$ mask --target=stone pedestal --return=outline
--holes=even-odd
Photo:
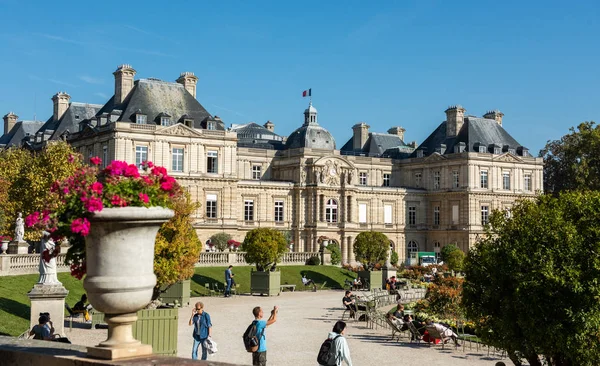
[[[24,241],[20,242],[13,241],[9,243],[8,248],[8,254],[28,254],[29,250],[29,245],[28,243]]]
[[[382,274],[382,281],[384,285],[387,279],[397,275],[397,271],[391,267],[389,268],[382,268],[381,272]]]
[[[68,292],[61,283],[56,284],[35,284],[32,290],[27,294],[31,301],[30,322],[30,329],[37,324],[40,314],[46,312],[50,313],[50,319],[52,322],[55,329],[55,334],[65,335],[64,328],[64,323],[65,299],[68,294]]]

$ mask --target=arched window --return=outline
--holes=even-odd
[[[407,246],[407,250],[409,254],[409,258],[410,257],[410,253],[418,252],[418,244],[416,241],[410,240]]]
[[[336,200],[332,199],[328,199],[326,204],[325,209],[326,222],[331,223],[337,223],[338,213],[338,204]]]
[[[441,244],[437,241],[436,241],[433,243],[435,255],[436,261],[437,262],[439,263],[440,262],[441,252]]]

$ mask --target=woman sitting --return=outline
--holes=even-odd
[[[33,334],[33,339],[40,340],[47,340],[51,341],[60,335],[53,334],[55,330],[52,323],[49,318],[49,316],[44,313],[39,317],[38,324],[33,327],[29,334],[31,337]]]
[[[86,294],[83,294],[80,299],[80,301],[75,304],[72,309],[74,313],[83,313],[85,321],[89,323],[90,319],[89,311],[92,307],[90,304],[86,305],[87,299],[87,298]]]

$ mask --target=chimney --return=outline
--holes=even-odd
[[[268,130],[272,132],[274,132],[274,126],[275,126],[271,121],[267,121],[264,125],[264,127]]]
[[[64,92],[59,92],[52,97],[53,105],[53,121],[57,121],[61,119],[68,108],[71,96]]]
[[[464,114],[467,110],[462,107],[463,106],[458,105],[452,106],[445,110],[446,116],[446,137],[453,137],[457,135],[462,127],[464,122]]]
[[[18,119],[18,116],[12,112],[7,113],[3,118],[4,122],[4,134],[7,134],[13,128],[16,123]]]
[[[398,135],[401,140],[404,140],[404,134],[406,130],[402,127],[400,126],[396,126],[398,127],[393,127],[388,130],[388,134],[397,135]]]
[[[134,84],[134,78],[136,71],[128,64],[121,64],[113,74],[115,78],[115,89],[114,104],[118,105],[119,104],[123,103],[123,102],[133,88]]]
[[[369,131],[368,131],[370,126],[363,122],[361,122],[356,124],[352,127],[353,131],[353,150],[362,150],[367,142]]]
[[[180,84],[184,85],[185,89],[195,98],[196,98],[196,87],[198,79],[194,74],[193,72],[184,72],[180,74],[180,77],[175,81]]]
[[[492,110],[494,111],[489,111],[484,114],[483,117],[483,118],[488,119],[492,119],[496,121],[501,127],[502,125],[502,121],[504,114],[498,110]]]

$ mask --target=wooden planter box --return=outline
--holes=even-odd
[[[188,306],[190,302],[190,291],[191,293],[190,284],[191,282],[189,278],[188,280],[181,281],[174,284],[165,292],[160,295],[160,299],[163,304],[173,305],[182,307],[183,306]]]
[[[271,272],[264,272],[252,271],[251,274],[251,294],[265,294],[269,296],[279,295],[280,291],[281,278],[281,274],[279,271]]]
[[[170,309],[163,309],[141,310],[137,312],[138,319],[133,327],[133,336],[144,344],[152,345],[154,354],[177,356],[178,320],[178,308],[172,308]],[[104,319],[104,314],[92,311],[92,326],[100,324],[105,324]]]
[[[385,288],[383,284],[384,284],[384,282],[382,278],[382,271],[360,271],[358,272],[358,276],[364,284],[364,282],[365,278],[368,282],[369,284],[369,290]]]

